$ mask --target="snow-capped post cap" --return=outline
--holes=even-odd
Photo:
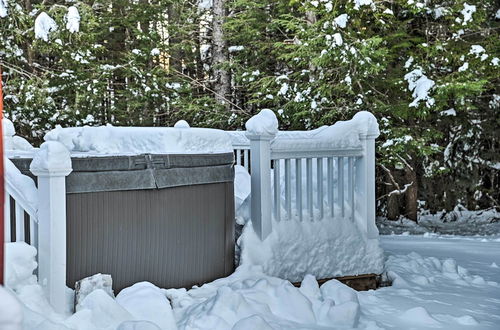
[[[42,144],[37,152],[36,152],[30,165],[30,171],[37,176],[67,176],[72,170],[72,166],[70,153],[66,147],[62,143],[55,141],[47,141]]]
[[[380,134],[379,126],[376,117],[371,113],[367,111],[361,111],[354,114],[353,120],[358,123],[358,127],[360,136],[364,138],[377,138]]]
[[[183,120],[181,120],[177,121],[174,125],[174,128],[190,128],[190,126],[187,121]]]
[[[247,137],[259,136],[273,138],[278,132],[278,122],[277,118],[275,114],[272,110],[268,109],[263,109],[256,115],[250,118],[245,124]]]

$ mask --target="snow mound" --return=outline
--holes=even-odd
[[[167,296],[171,300],[178,319],[178,328],[183,329],[310,329],[320,326],[356,326],[359,315],[359,305],[356,301],[350,300],[345,302],[335,301],[335,293],[327,290],[321,292],[316,281],[309,281],[306,285],[315,286],[316,295],[305,294],[303,289],[294,287],[290,282],[262,274],[258,268],[252,267],[247,268],[239,267],[235,273],[230,276],[187,291],[183,289],[173,289],[167,290]],[[350,290],[342,284],[335,282],[332,286],[342,286]]]
[[[3,118],[2,121],[3,128],[4,148],[7,151],[11,150],[24,151],[32,151],[34,148],[27,140],[21,137],[16,135],[15,129],[13,124],[8,118]]]
[[[379,245],[378,239],[366,239],[366,237],[350,219],[338,217],[333,219],[327,218],[320,221],[272,221],[273,231],[263,242],[255,233],[250,221],[246,223],[241,236],[238,240],[238,244],[241,248],[240,262],[244,265],[260,265],[266,274],[287,279],[293,282],[300,282],[307,274],[311,274],[320,279],[342,276],[373,273],[380,274],[383,269],[383,252]]]
[[[389,270],[387,274],[392,283],[393,287],[400,288],[405,288],[424,287],[432,283],[449,282],[459,286],[468,286],[472,285],[481,286],[499,286],[494,282],[487,282],[481,276],[475,275],[471,275],[468,270],[458,265],[454,259],[449,258],[442,261],[434,257],[424,257],[414,252],[404,256],[389,256],[386,262],[386,266]]]
[[[30,169],[32,172],[45,171],[62,171],[64,172],[72,169],[70,154],[63,144],[56,141],[47,141],[42,144],[37,152],[33,158],[33,160],[30,165]]]
[[[111,126],[63,128],[59,126],[45,135],[44,140],[49,141],[56,141],[60,142],[73,153],[106,154],[124,155],[131,154],[155,153],[159,154],[170,153],[221,153],[233,151],[229,135],[223,131],[214,129],[200,128],[144,127],[117,127]]]
[[[18,290],[24,286],[34,284],[37,282],[36,276],[32,275],[37,266],[35,259],[37,252],[35,248],[23,242],[5,243],[5,255],[6,259],[5,264],[8,265],[5,269],[5,282],[6,286],[14,290]]]
[[[149,282],[140,282],[122,290],[116,298],[117,303],[121,305],[126,310],[137,320],[147,321],[157,326],[161,329],[177,329],[171,306],[168,300],[162,290]]]

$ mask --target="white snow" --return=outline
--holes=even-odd
[[[462,72],[467,70],[469,67],[469,66],[468,62],[465,62],[462,66],[458,68],[458,72]]]
[[[472,22],[473,21],[472,14],[476,12],[476,6],[474,5],[469,5],[466,3],[464,3],[464,7],[461,11],[461,13],[463,16],[463,21],[462,25],[467,25],[468,22]]]
[[[143,320],[148,321],[156,325],[161,329],[176,329],[176,322],[173,315],[170,303],[161,289],[148,282],[140,282],[122,290],[116,297],[116,302],[126,310],[137,320]]]
[[[320,221],[298,221],[294,219],[272,222],[273,232],[262,242],[254,232],[251,222],[247,222],[238,243],[241,247],[240,262],[244,265],[256,265],[261,266],[264,272],[269,275],[287,279],[293,282],[300,282],[306,274],[311,274],[318,278],[329,278],[357,274],[381,273],[383,266],[383,252],[379,247],[377,239],[367,240],[364,235],[350,219],[338,216],[334,218],[327,217]]]
[[[5,244],[5,249],[6,265],[9,265],[5,269],[5,282],[6,286],[14,290],[17,290],[28,285],[36,284],[36,277],[33,273],[33,271],[37,266],[35,259],[37,252],[35,248],[23,242],[12,242],[14,243]]]
[[[483,52],[484,54],[486,50],[480,45],[472,45],[470,50],[469,53],[469,54],[473,54],[477,57],[479,57]]]
[[[8,289],[0,285],[0,329],[5,330],[18,330],[22,329],[22,323],[23,313],[21,304],[12,292]]]
[[[0,0],[0,18],[6,17],[8,14],[8,5],[7,0]]]
[[[496,329],[500,321],[500,287],[498,283],[500,269],[491,265],[500,264],[500,237],[415,236],[381,236],[381,242],[387,255],[386,270],[387,278],[393,281],[392,286],[384,287],[374,291],[356,292],[334,279],[319,287],[313,275],[303,277],[300,288],[293,287],[288,281],[263,274],[259,267],[243,266],[230,276],[192,289],[160,289],[149,283],[143,282],[123,290],[115,300],[102,290],[96,290],[84,299],[83,307],[71,316],[55,314],[47,302],[40,287],[31,280],[22,285],[19,279],[14,291],[23,305],[24,328],[28,330],[80,329],[97,330],[126,329],[143,330],[174,329],[329,329],[333,328],[350,329],[427,329],[431,328],[452,329]],[[24,263],[19,278],[30,278],[34,265],[34,251],[23,243],[7,243],[7,268],[11,267],[12,262]],[[8,311],[19,316],[14,307],[9,304]],[[0,299],[0,305],[7,300]]]
[[[160,51],[158,48],[153,48],[150,53],[151,56],[155,56],[160,55],[161,52]]]
[[[5,169],[5,176],[9,189],[14,189],[19,196],[23,201],[25,203],[24,207],[30,207],[34,213],[38,208],[38,191],[35,185],[34,180],[27,176],[22,174],[16,166],[6,157],[4,161]]]
[[[456,115],[456,110],[452,108],[450,108],[450,109],[442,111],[439,114],[442,116],[456,116],[457,114]]]
[[[68,8],[68,12],[66,18],[67,22],[66,23],[66,29],[70,32],[72,33],[79,32],[80,24],[80,15],[77,8],[75,6],[71,6]]]
[[[35,38],[41,39],[45,41],[48,41],[48,37],[51,31],[52,32],[53,32],[57,30],[58,26],[54,20],[46,13],[45,12],[41,12],[37,17],[35,20]]]
[[[373,4],[373,0],[353,0],[354,4],[354,9],[358,11],[361,6],[366,6],[371,5]]]
[[[16,135],[15,129],[13,124],[8,118],[3,118],[2,121],[3,129],[4,149],[7,151],[32,151],[34,148],[27,140],[21,137]]]
[[[64,145],[59,142],[55,141],[48,141],[43,143],[40,147],[40,149],[36,152],[30,165],[30,170],[35,172],[44,171],[55,171],[53,172],[61,171],[65,171],[72,168],[71,163],[70,152],[66,149]]]
[[[334,19],[334,24],[339,27],[341,28],[345,28],[347,24],[349,17],[347,14],[342,14],[340,15]]]
[[[45,135],[44,140],[49,141],[59,141],[77,157],[80,152],[87,155],[112,154],[117,155],[151,153],[215,153],[232,152],[232,146],[229,135],[221,130],[202,128],[186,128],[184,123],[184,127],[116,127],[112,126],[63,128],[59,126]]]
[[[339,46],[341,46],[343,43],[343,39],[340,33],[336,33],[332,35],[333,39],[332,47]]]
[[[417,107],[421,101],[425,101],[426,107],[431,107],[434,103],[434,99],[429,96],[429,92],[435,84],[435,82],[427,77],[422,71],[422,70],[417,68],[404,76],[404,78],[408,83],[408,89],[413,92],[412,95],[414,99],[409,105],[411,107]]]
[[[246,129],[248,135],[268,135],[272,136],[278,133],[278,121],[273,111],[269,109],[263,109],[256,115],[250,118],[245,124]]]
[[[240,45],[236,46],[232,46],[228,47],[228,51],[231,53],[241,51],[244,49],[244,46]]]

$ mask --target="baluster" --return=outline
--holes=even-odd
[[[285,162],[285,194],[286,210],[288,219],[289,221],[292,217],[291,196],[292,187],[291,189],[292,182],[291,184],[291,163],[290,159],[286,159]]]
[[[307,196],[307,200],[308,214],[311,221],[314,219],[313,212],[313,199],[312,178],[312,158],[307,158],[306,161],[306,182]]]
[[[30,229],[30,245],[34,246],[38,251],[38,225],[32,217],[30,215],[29,219]]]
[[[335,213],[334,212],[334,192],[333,171],[333,157],[329,157],[327,161],[327,186],[328,192],[327,190],[328,196],[328,202],[330,209],[330,213],[331,217],[334,217]]]
[[[302,211],[303,207],[302,206],[302,163],[300,158],[299,158],[295,160],[296,170],[296,207],[299,219],[299,221],[302,221],[302,216],[303,218]]]
[[[281,217],[281,197],[280,176],[280,161],[281,160],[277,159],[273,161],[274,165],[274,208],[276,221],[280,221]]]
[[[238,149],[236,151],[236,163],[237,165],[241,165],[241,151],[242,150]]]
[[[247,171],[249,170],[249,150],[247,150],[245,149],[243,153],[244,157],[244,166]]]
[[[323,198],[324,198],[323,193],[323,158],[317,158],[317,195],[318,207],[320,215],[318,218],[323,219],[324,215]]]
[[[338,195],[339,203],[341,207],[341,212],[343,218],[345,216],[344,185],[344,157],[338,157]]]
[[[353,157],[348,157],[348,186],[349,204],[351,212],[351,220],[354,220],[354,209],[355,211],[354,204],[354,174]]]
[[[15,201],[15,213],[16,233],[16,242],[26,241],[25,240],[25,228],[24,215],[24,211],[17,201]]]
[[[5,242],[11,242],[12,239],[11,234],[11,224],[10,195],[6,192],[5,191],[4,211],[4,232]]]

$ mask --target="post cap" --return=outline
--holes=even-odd
[[[272,110],[268,109],[263,109],[256,115],[252,117],[247,121],[245,125],[246,129],[246,136],[249,138],[253,138],[258,136],[262,136],[272,138],[278,133],[278,121],[276,116]]]
[[[353,120],[357,122],[360,136],[364,137],[373,138],[377,138],[380,134],[379,126],[376,117],[371,113],[367,111],[359,111],[354,115]]]
[[[66,147],[62,143],[55,141],[48,141],[43,143],[35,154],[30,166],[30,170],[34,175],[67,176],[72,170],[72,166],[70,153]]]

